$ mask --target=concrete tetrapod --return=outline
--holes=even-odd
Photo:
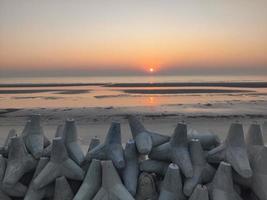
[[[100,140],[99,138],[95,136],[95,137],[91,139],[88,150],[83,163],[82,164],[82,168],[86,171],[87,171],[90,165],[91,161],[90,155],[89,152],[94,148],[100,144]]]
[[[138,186],[137,191],[136,200],[156,200],[158,199],[158,195],[156,187],[156,184],[154,179],[152,175],[145,172],[142,172],[139,177],[138,180]]]
[[[127,190],[122,183],[120,178],[112,162],[113,161],[102,161],[102,186],[93,199],[94,200],[135,200],[132,196]]]
[[[211,184],[210,193],[211,196],[210,196],[212,200],[242,200],[242,199],[234,189],[234,187],[232,177],[232,169],[230,164],[225,162],[221,162],[217,170],[213,180]]]
[[[100,188],[101,186],[102,179],[101,162],[98,160],[93,159],[88,170],[84,180],[80,188],[75,196],[73,200],[89,200],[93,199],[93,198]]]
[[[62,137],[63,135],[64,126],[65,125],[62,124],[58,125],[56,130],[55,137],[55,138],[58,137]],[[44,148],[42,155],[44,157],[50,157],[52,146],[52,144],[49,144],[48,146]]]
[[[199,140],[201,144],[203,149],[205,150],[209,150],[216,147],[220,144],[220,140],[218,136],[210,132],[207,132],[201,133],[196,130],[192,129],[188,131],[188,139],[189,141],[193,139],[197,139]]]
[[[100,139],[96,136],[92,138],[90,142],[89,147],[87,152],[88,152],[100,144]]]
[[[52,182],[57,178],[63,176],[64,176],[70,179],[77,180],[83,180],[84,175],[84,171],[72,160],[69,158],[65,147],[62,138],[58,137],[58,138],[53,139],[52,146],[52,148],[50,160],[44,168],[33,181],[34,186],[38,189],[39,189],[47,185]]]
[[[157,133],[149,131],[150,130],[145,129],[145,128],[141,122],[134,116],[129,116],[128,120],[133,138],[135,140],[137,149],[140,154],[149,154],[152,148],[153,147],[164,143],[168,141],[169,139],[169,137],[167,136],[161,135]]]
[[[221,161],[225,161],[231,164],[235,171],[243,177],[248,178],[252,176],[252,171],[249,163],[246,145],[244,139],[244,134],[242,124],[237,123],[233,123],[230,127],[227,137],[223,144],[222,144],[216,148],[209,151],[207,157],[209,162],[214,163],[218,163]]]
[[[125,163],[123,150],[121,142],[121,138],[120,123],[114,122],[112,122],[107,135],[104,143],[97,146],[90,151],[89,151],[87,155],[88,155],[86,160],[88,159],[89,161],[94,158],[94,159],[105,160],[112,160],[113,163],[116,168],[121,169],[125,167]]]
[[[29,152],[37,159],[42,156],[43,151],[45,144],[45,138],[42,127],[41,128],[40,121],[40,115],[32,115],[30,118],[30,119],[26,124],[24,129],[22,133],[22,137],[24,141],[26,147]]]
[[[37,176],[43,169],[49,161],[49,158],[45,157],[41,157],[39,161],[33,176],[33,178],[30,184],[27,192],[24,198],[24,200],[41,200],[45,197],[49,197],[53,195],[53,185],[48,185],[42,188],[38,189],[35,188],[33,182],[34,178],[38,177]]]
[[[8,150],[10,143],[12,137],[17,136],[16,131],[15,129],[11,129],[9,132],[7,137],[4,143],[3,147],[0,148],[0,154],[1,154],[7,157],[8,155]]]
[[[80,145],[79,146],[78,139],[77,128],[74,120],[72,119],[67,119],[65,123],[64,129],[62,134],[63,134],[62,138],[63,138],[67,151],[71,159],[75,161],[78,165],[81,165],[84,160],[84,155]]]
[[[55,182],[55,187],[54,196],[53,200],[72,200],[74,195],[72,190],[69,184],[64,176],[57,178]]]
[[[198,185],[197,185],[194,190],[192,194],[189,199],[190,200],[209,200],[209,196],[207,187],[206,186]]]
[[[182,123],[178,123],[171,138],[169,142],[163,144],[153,148],[150,154],[149,153],[149,158],[157,160],[170,161],[171,161],[176,164],[177,164],[181,171],[185,176],[185,177],[189,178],[193,176],[193,169],[188,149],[187,132],[187,128],[186,124]]]
[[[12,199],[0,190],[0,199],[3,200],[12,200]]]
[[[3,184],[8,185],[13,185],[18,182],[21,177],[26,173],[29,172],[35,168],[37,164],[37,162],[27,151],[24,143],[22,138],[18,136],[16,137],[12,137],[10,143],[8,157],[7,166],[5,174],[3,181]]]
[[[236,180],[239,183],[248,187],[250,187],[260,200],[267,200],[267,148],[266,146],[262,146],[256,145],[258,146],[250,146],[249,149],[249,158],[253,172],[253,174],[251,178],[247,178],[247,179],[240,177]]]
[[[149,159],[147,160],[145,160],[141,162],[139,167],[141,171],[147,172],[150,173],[156,173],[156,174],[164,176],[169,166],[169,163],[164,161],[151,160]]]
[[[264,143],[263,136],[260,125],[253,123],[255,124],[251,124],[247,133],[245,140],[247,145],[262,145],[263,147]]]
[[[124,169],[123,168],[122,176],[123,182],[127,190],[134,196],[136,195],[137,185],[138,178],[139,174],[138,157],[138,155],[136,147],[134,140],[130,140],[126,143],[125,152],[125,159],[126,165]]]
[[[183,190],[186,196],[190,196],[197,184],[203,183],[207,183],[211,181],[216,171],[209,163],[207,163],[204,153],[204,152],[200,143],[198,139],[193,139],[190,143],[189,148],[194,172],[193,177],[186,179]]]
[[[169,166],[164,178],[160,191],[160,193],[159,200],[177,200],[184,199],[183,193],[182,190],[182,181],[181,179],[179,167],[175,164],[171,163]]]
[[[5,158],[1,155],[0,156],[0,197],[4,197],[2,198],[0,198],[2,200],[7,199],[11,199],[7,196],[18,197],[23,197],[25,194],[27,190],[27,187],[22,184],[19,182],[18,182],[11,186],[6,186],[6,185],[2,183],[4,176],[6,168],[6,162]]]

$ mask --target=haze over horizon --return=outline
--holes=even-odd
[[[151,1],[121,1],[117,0],[103,1],[86,1],[82,0],[72,1],[51,0],[43,1],[28,0],[24,1],[10,0],[0,0],[0,77],[7,76],[54,76],[59,75],[63,76],[96,75],[147,75],[152,67],[155,75],[208,75],[213,74],[246,75],[267,75],[267,11],[267,1],[261,0],[250,1],[246,0],[231,1],[226,0],[188,1],[165,1],[161,0]]]

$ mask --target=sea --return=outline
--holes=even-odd
[[[0,109],[15,108],[64,108],[69,107],[73,108],[94,107],[123,107],[146,106],[166,106],[188,104],[210,104],[224,102],[235,102],[233,101],[248,102],[267,101],[267,76],[172,76],[159,76],[152,75],[148,76],[91,76],[61,77],[24,77],[0,78]],[[263,83],[258,88],[257,83]]]

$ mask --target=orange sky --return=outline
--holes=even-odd
[[[4,0],[0,1],[0,67],[1,71],[31,69],[39,70],[54,69],[72,69],[76,68],[90,70],[113,68],[126,70],[148,71],[152,66],[157,73],[168,68],[203,67],[218,69],[235,67],[240,69],[257,67],[264,68],[267,64],[267,22],[266,1],[262,0],[251,1],[247,0],[239,0],[231,2],[227,0],[213,1],[116,1],[71,1],[65,2],[57,0],[40,1],[30,0],[25,1]]]

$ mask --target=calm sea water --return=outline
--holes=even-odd
[[[3,83],[134,83],[143,82],[147,83],[160,82],[226,82],[249,81],[267,81],[267,76],[211,76],[213,75],[207,76],[154,76],[149,76],[90,76],[86,77],[80,76],[82,77],[27,77],[23,78],[19,77],[19,78],[14,77],[6,78],[0,78],[0,84]]]
[[[118,107],[141,106],[154,106],[165,105],[188,104],[209,103],[231,101],[267,101],[267,88],[222,88],[232,90],[244,90],[244,92],[232,93],[206,93],[208,92],[192,93],[188,92],[177,94],[142,94],[126,93],[121,90],[130,89],[128,88],[109,87],[95,86],[73,86],[41,87],[1,87],[0,100],[0,108],[31,108],[40,107],[44,108],[71,107],[107,107],[111,106]],[[14,78],[0,78],[0,84],[5,84],[10,83],[14,84],[29,83],[39,84],[46,83],[144,83],[187,82],[234,82],[267,81],[267,76],[190,76],[127,76],[121,77],[112,76],[106,77],[68,77]],[[223,89],[216,87],[183,87],[184,89]],[[170,88],[166,87],[162,88],[150,87],[145,89],[149,90],[164,89],[162,90],[175,89],[181,89],[178,87],[174,87]],[[131,89],[144,89],[140,88],[130,88]],[[250,90],[253,92],[246,92]]]

